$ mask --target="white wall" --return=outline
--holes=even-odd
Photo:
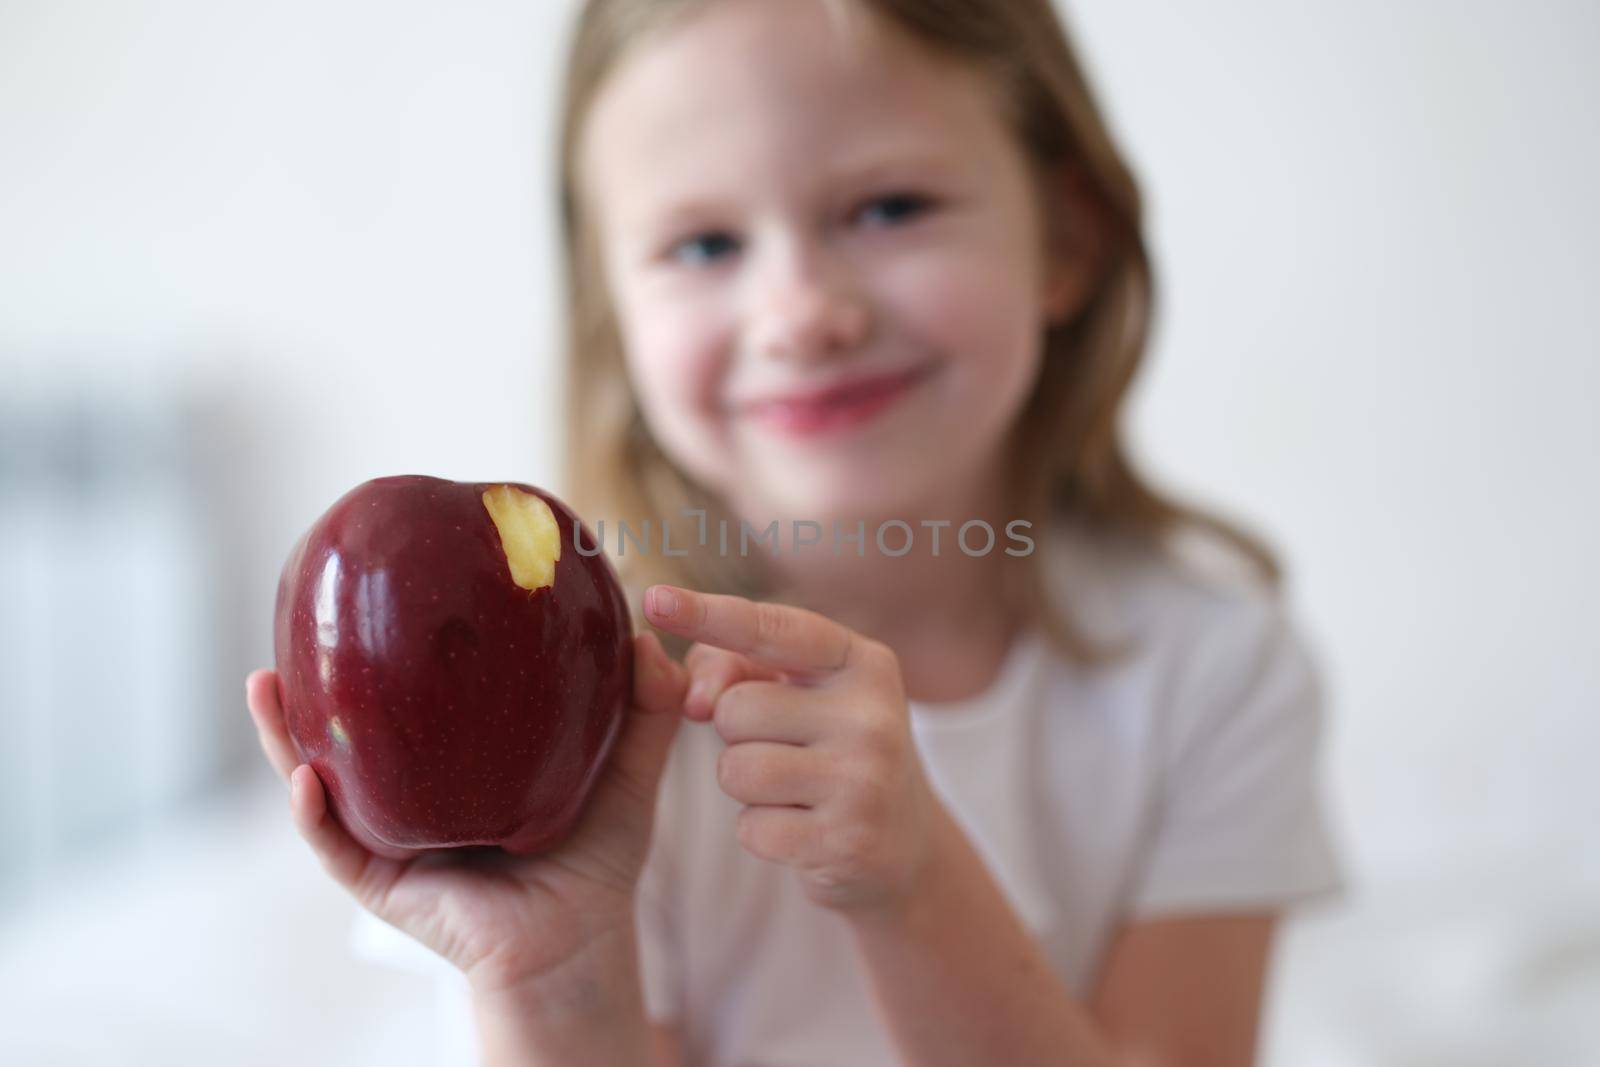
[[[1282,548],[1335,700],[1330,766],[1357,891],[1349,924],[1417,900],[1463,907],[1487,875],[1590,893],[1600,882],[1600,790],[1590,754],[1600,747],[1600,571],[1590,554],[1600,537],[1596,292],[1600,290],[1600,125],[1595,124],[1600,8],[1584,2],[1287,4],[1265,0],[1074,0],[1068,7],[1100,89],[1146,185],[1163,290],[1160,333],[1132,413],[1140,450],[1171,485],[1255,523]],[[557,316],[552,151],[558,59],[573,2],[382,3],[12,0],[0,7],[0,391],[197,394],[221,430],[213,460],[236,473],[242,635],[223,678],[270,660],[268,616],[279,564],[295,534],[340,491],[380,473],[554,481]],[[1314,990],[1320,941],[1293,956],[1294,989]],[[1300,1000],[1283,1017],[1311,1019]]]
[[[1320,638],[1337,706],[1338,783],[1364,872],[1376,878],[1425,873],[1464,854],[1492,852],[1511,863],[1554,845],[1596,847],[1600,793],[1590,754],[1600,745],[1600,566],[1590,553],[1600,541],[1600,332],[1592,305],[1600,286],[1600,139],[1595,122],[1600,9],[1588,3],[1205,4],[1121,0],[1073,5],[1105,96],[1151,189],[1153,229],[1165,280],[1162,334],[1135,414],[1145,453],[1177,484],[1259,522],[1284,546],[1307,617]]]
[[[110,385],[203,389],[250,423],[253,435],[235,462],[271,493],[264,511],[275,553],[336,494],[368,476],[416,470],[451,477],[549,476],[554,439],[550,348],[554,339],[548,163],[555,52],[566,13],[557,5],[499,2],[445,8],[424,3],[12,2],[0,8],[0,234],[0,352],[50,378],[64,362],[98,378],[114,367],[131,375]]]
[[[1290,938],[1266,1047],[1281,1064],[1584,1062],[1600,1041],[1590,1010],[1600,984],[1600,781],[1593,758],[1600,745],[1600,428],[1600,329],[1593,307],[1600,284],[1600,131],[1593,118],[1600,91],[1600,8],[1580,2],[1287,4],[1262,0],[1190,5],[1163,0],[1070,3],[1103,95],[1146,182],[1163,285],[1161,333],[1134,412],[1141,450],[1172,484],[1258,523],[1283,549],[1300,609],[1319,645],[1334,706],[1329,765],[1354,883],[1347,911],[1306,924]]]

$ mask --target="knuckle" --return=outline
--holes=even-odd
[[[762,602],[757,604],[755,619],[755,635],[759,645],[766,646],[780,643],[787,633],[789,625],[787,615],[777,607],[769,603]]]
[[[874,667],[874,675],[878,677],[898,677],[900,669],[898,657],[894,650],[886,644],[876,639],[857,637],[858,652],[864,662]]]
[[[835,831],[835,851],[841,863],[851,868],[857,868],[869,862],[877,851],[877,834],[871,825],[858,821],[852,821]]]
[[[861,723],[858,728],[857,743],[861,760],[870,780],[879,780],[885,769],[894,762],[900,750],[900,740],[897,725],[879,718],[873,718]]]

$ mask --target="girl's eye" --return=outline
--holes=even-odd
[[[708,232],[692,236],[676,244],[669,249],[669,258],[677,261],[691,263],[715,259],[718,250],[724,250],[737,242],[723,232]],[[691,250],[698,252],[698,255],[688,255]]]
[[[901,220],[924,213],[931,204],[929,198],[913,193],[896,193],[876,198],[868,203],[862,210],[869,211],[875,208],[885,209],[884,213],[890,217],[890,221]]]
[[[723,231],[709,231],[686,238],[669,247],[667,255],[670,260],[691,265],[714,262],[726,253],[737,249],[738,241]],[[930,198],[914,193],[896,193],[875,198],[867,202],[861,210],[864,214],[879,208],[888,219],[887,224],[894,225],[927,212],[932,204]]]

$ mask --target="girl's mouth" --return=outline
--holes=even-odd
[[[869,377],[802,394],[798,393],[754,402],[744,406],[744,414],[769,428],[793,436],[815,436],[860,426],[886,411],[932,374],[935,364],[926,363],[908,370]]]

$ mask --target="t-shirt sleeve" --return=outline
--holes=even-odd
[[[1135,917],[1264,907],[1274,909],[1336,895],[1343,887],[1322,798],[1320,758],[1324,719],[1322,685],[1311,655],[1278,601],[1267,598],[1230,601],[1201,627],[1175,685],[1158,759],[1161,772],[1146,850],[1129,912]]]

